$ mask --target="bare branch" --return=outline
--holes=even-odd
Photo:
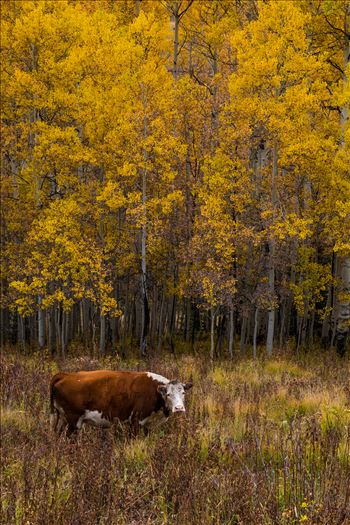
[[[324,17],[327,23],[334,31],[342,33],[346,38],[350,39],[350,33],[348,32],[347,32],[341,28],[336,27],[330,22],[326,16]]]

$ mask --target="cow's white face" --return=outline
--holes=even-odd
[[[176,380],[170,381],[167,384],[158,386],[158,391],[162,396],[165,402],[166,407],[169,411],[173,413],[178,412],[185,412],[184,399],[185,391],[192,387],[192,383],[184,384]]]

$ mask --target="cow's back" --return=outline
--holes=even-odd
[[[132,414],[147,403],[153,407],[157,397],[156,384],[141,372],[134,372],[102,370],[82,371],[74,373],[58,373],[51,380],[51,396],[56,406],[60,407],[65,413],[70,412],[80,415],[87,411],[98,411],[111,421],[117,418],[122,421],[129,419]]]

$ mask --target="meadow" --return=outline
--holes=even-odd
[[[196,525],[265,525],[280,524],[345,525],[350,523],[350,362],[327,352],[320,356],[306,354],[295,357],[281,356],[269,359],[210,362],[194,356],[165,356],[143,361],[135,359],[124,361],[109,357],[101,360],[75,356],[59,363],[41,354],[25,355],[3,352],[1,366],[3,383],[1,404],[2,488],[1,503],[2,523],[20,525],[103,525],[159,525],[163,524]],[[59,369],[72,370],[97,368],[145,369],[160,373],[170,378],[193,379],[194,385],[186,400],[186,415],[170,418],[164,425],[154,428],[146,438],[141,434],[132,440],[126,428],[118,427],[108,431],[85,427],[76,440],[55,436],[49,426],[48,386],[51,375]]]

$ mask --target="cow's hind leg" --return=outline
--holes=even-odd
[[[52,431],[56,434],[57,438],[61,436],[65,428],[67,428],[67,421],[64,415],[59,412],[60,411],[56,409],[56,411],[50,415],[50,424]]]
[[[65,429],[67,428],[67,422],[64,418],[60,417],[59,420],[57,428],[57,435],[60,437]]]
[[[60,417],[59,411],[57,409],[53,409],[55,410],[50,414],[50,426],[52,430],[52,431],[56,432],[58,424]]]

